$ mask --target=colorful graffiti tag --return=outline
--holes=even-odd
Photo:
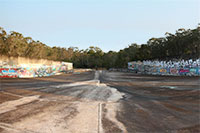
[[[185,68],[186,69],[179,69],[179,74],[182,75],[186,75],[190,72],[189,69]]]
[[[20,69],[17,71],[19,77],[21,78],[30,77],[34,77],[34,71],[28,70],[24,68]]]
[[[175,68],[171,68],[170,71],[171,74],[176,75],[178,74],[178,70]]]
[[[164,68],[161,68],[160,71],[160,73],[166,73],[168,71]]]
[[[17,71],[19,71],[15,68],[0,68],[0,78],[14,78],[18,77]]]
[[[193,68],[189,69],[189,72],[193,74],[198,74],[198,68]]]

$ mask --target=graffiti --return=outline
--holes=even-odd
[[[63,72],[67,71],[67,66],[61,66],[61,70],[59,71]]]
[[[198,60],[189,60],[171,61],[152,61],[134,62],[129,62],[128,65],[128,69],[137,70],[136,72],[140,72],[146,74],[164,75],[178,75],[195,76],[200,76],[200,59],[196,59]]]
[[[134,64],[130,63],[128,63],[128,67],[131,71],[132,70],[135,68]]]
[[[196,68],[191,68],[190,67],[189,72],[193,74],[198,74],[198,69]]]
[[[166,73],[168,71],[166,69],[162,68],[160,69],[160,73]]]
[[[34,65],[18,66],[19,67],[14,66],[4,65],[0,66],[0,78],[18,78],[16,77],[22,78],[39,77],[55,75],[60,73],[61,72],[67,72],[67,71],[72,69],[68,68],[68,65],[59,63],[61,64],[55,65]],[[14,68],[11,68],[12,67]]]
[[[179,72],[180,75],[184,75],[183,74],[185,75],[189,73],[190,72],[189,69],[180,69]]]
[[[171,68],[170,71],[171,74],[178,74],[178,70],[174,68]]]
[[[32,71],[28,70],[21,68],[23,69],[18,70],[18,72],[17,72],[19,77],[21,78],[34,77],[34,73]]]
[[[155,67],[152,68],[152,73],[155,73],[155,75],[158,71],[159,70]]]
[[[18,69],[12,68],[0,68],[0,78],[14,78],[18,77],[17,70]]]
[[[32,59],[21,57],[14,57],[0,56],[0,78],[14,78],[18,77],[20,78],[39,77],[48,76],[60,74],[64,72],[64,73],[68,73],[68,72],[73,70],[73,64],[68,62],[64,62],[48,60],[44,59]]]

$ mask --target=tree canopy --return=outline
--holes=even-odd
[[[169,33],[167,32],[164,37],[155,38],[155,37],[149,39],[146,44],[139,45],[134,43],[123,49],[117,52],[114,51],[104,52],[98,47],[91,46],[87,49],[83,50],[80,50],[76,47],[63,48],[59,47],[50,47],[42,43],[43,42],[33,40],[31,37],[25,37],[20,33],[13,31],[8,34],[4,29],[0,27],[0,55],[12,56],[17,57],[17,56],[31,58],[42,59],[46,59],[58,61],[68,61],[74,63],[74,67],[81,68],[120,68],[127,67],[127,62],[131,61],[146,60],[162,60],[185,59],[193,59],[200,58],[200,24],[194,29],[185,29],[181,28],[177,30],[175,34]]]

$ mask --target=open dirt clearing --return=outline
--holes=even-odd
[[[112,122],[115,126],[117,130],[126,131],[124,126],[116,118],[116,110],[119,106],[118,100],[121,99],[124,94],[119,92],[114,88],[109,87],[105,84],[101,84],[99,80],[99,76],[100,72],[96,71],[93,80],[84,81],[80,81],[73,83],[65,83],[53,85],[44,86],[37,88],[32,87],[25,90],[21,89],[9,89],[2,88],[1,95],[5,94],[11,97],[19,97],[15,100],[12,99],[7,101],[0,104],[0,124],[1,132],[39,132],[43,133],[56,132],[62,133],[63,132],[83,132],[87,133],[92,132],[104,132],[102,125],[102,120],[105,116],[108,122]],[[102,116],[102,103],[106,111],[106,115]],[[24,83],[26,85],[30,83]],[[43,84],[42,82],[39,84]]]
[[[128,73],[101,71],[97,71],[95,72],[86,72],[78,74],[68,74],[44,78],[28,79],[1,79],[0,98],[0,132],[3,133],[60,133],[66,132],[73,133],[102,133],[135,132],[189,132],[200,132],[200,84],[198,77],[180,77],[158,76],[153,76],[137,75]]]

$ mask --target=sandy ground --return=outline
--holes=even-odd
[[[27,79],[0,79],[0,133],[79,133],[115,133],[128,132],[132,133],[136,132],[149,133],[149,132],[158,133],[165,132],[196,133],[200,132],[200,83],[199,77],[181,77],[159,76],[154,76],[138,75],[131,73],[100,71],[92,72],[84,72],[72,74],[67,74],[43,78]]]

